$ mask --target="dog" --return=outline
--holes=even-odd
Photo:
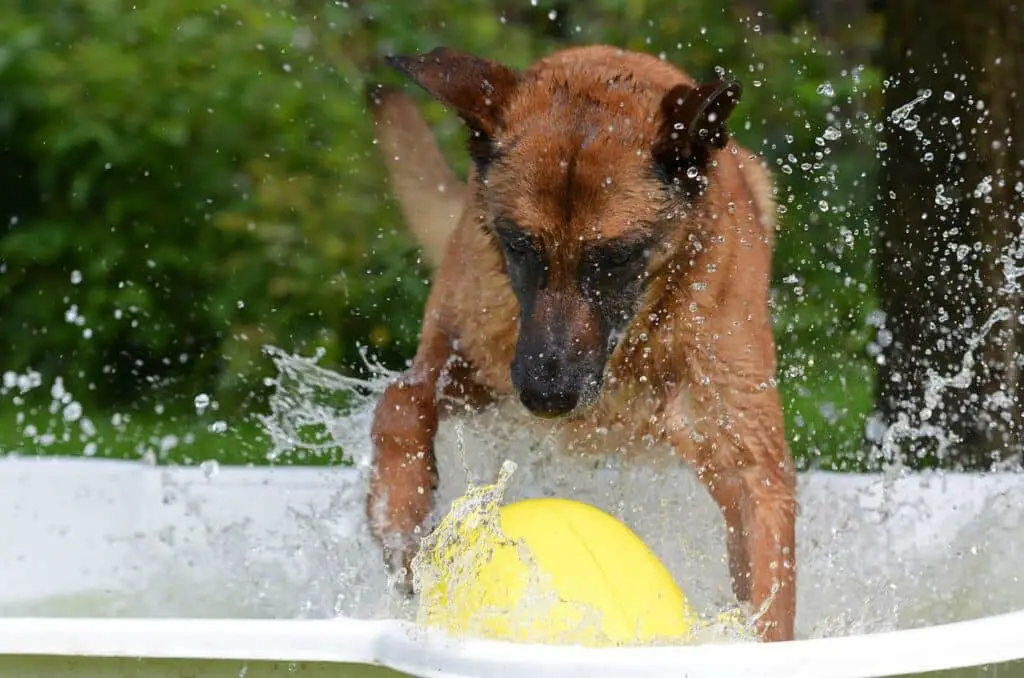
[[[538,421],[560,426],[566,447],[607,449],[608,439],[595,431],[618,431],[624,441],[654,440],[666,444],[688,462],[724,513],[730,573],[736,598],[760,611],[754,624],[762,641],[793,640],[796,609],[795,519],[797,511],[795,469],[785,438],[768,299],[776,212],[771,178],[763,163],[731,138],[726,123],[741,97],[741,84],[720,78],[701,83],[665,61],[646,54],[595,45],[561,49],[521,70],[444,46],[422,55],[386,57],[388,62],[461,118],[468,130],[469,175],[465,183],[454,176],[415,105],[395,87],[368,88],[378,142],[405,219],[435,271],[413,364],[386,388],[376,406],[371,432],[374,455],[366,511],[392,572],[407,574],[438,483],[434,442],[439,420],[460,407],[478,408],[505,398],[515,399]]]

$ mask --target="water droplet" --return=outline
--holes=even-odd
[[[817,88],[817,94],[828,97],[834,97],[834,89],[831,83],[826,82],[821,84]]]
[[[195,396],[194,403],[197,413],[201,414],[209,407],[210,403],[210,398],[206,393],[202,393]]]
[[[82,282],[82,275],[79,270],[72,271],[70,276],[70,280],[73,285],[77,285]]]
[[[213,459],[204,461],[200,464],[200,469],[205,477],[209,479],[215,476],[219,473],[219,462]]]
[[[62,378],[57,376],[51,386],[50,393],[52,400],[56,402],[64,402],[64,398],[69,395],[64,387]]]
[[[82,405],[76,401],[72,401],[65,406],[63,410],[63,417],[66,422],[76,422],[81,418],[83,410]]]

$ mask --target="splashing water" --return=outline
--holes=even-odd
[[[334,613],[358,616],[394,616],[415,620],[424,628],[445,604],[443,581],[452,587],[474,575],[487,555],[486,546],[506,540],[500,533],[499,511],[501,504],[533,497],[571,497],[598,507],[626,522],[666,563],[678,583],[684,581],[687,598],[700,607],[701,621],[694,625],[690,643],[749,639],[749,611],[736,607],[724,566],[724,531],[715,506],[689,470],[670,450],[657,451],[632,464],[611,449],[605,457],[566,455],[554,437],[538,437],[533,421],[511,403],[500,404],[469,418],[455,417],[441,423],[436,442],[440,481],[436,505],[412,568],[416,591],[435,592],[414,602],[393,594],[382,594],[384,576],[377,551],[359,512],[359,542],[334,539],[324,526],[363,505],[372,455],[368,435],[377,398],[395,374],[377,365],[366,363],[373,376],[366,380],[344,377],[318,365],[319,356],[299,357],[272,347],[267,350],[279,373],[263,425],[272,438],[273,456],[320,453],[323,444],[303,442],[303,428],[328,427],[333,441],[358,471],[359,482],[340,490],[328,511],[295,517],[308,535],[316,535],[324,551],[305,550],[334,575],[326,589],[340,592],[333,608]],[[553,593],[521,543],[520,554],[534,576],[518,609],[502,611],[518,620],[542,620],[553,604]],[[694,527],[676,535],[664,529],[665,509],[689,512]],[[367,556],[374,559],[375,576],[353,578],[353,572]],[[582,609],[581,622],[599,626],[593,613]],[[557,633],[539,632],[550,640],[557,640]],[[704,575],[717,568],[719,577]],[[340,400],[345,403],[343,409],[331,404]],[[460,629],[470,635],[479,629]]]
[[[504,545],[509,542],[500,529],[500,507],[507,487],[516,468],[515,462],[506,461],[502,466],[496,483],[476,487],[471,485],[464,495],[453,501],[450,512],[432,532],[422,539],[420,549],[412,562],[414,589],[422,592],[416,621],[422,626],[431,626],[436,622],[435,616],[447,616],[449,603],[448,589],[457,587],[462,581],[472,579],[490,556],[488,549],[492,542]]]
[[[948,375],[939,374],[932,368],[928,368],[923,386],[923,407],[917,410],[906,404],[895,420],[885,427],[880,426],[876,420],[868,422],[867,430],[869,438],[874,430],[879,454],[887,464],[887,473],[883,476],[887,493],[892,493],[894,480],[907,472],[900,445],[901,441],[930,438],[937,443],[936,454],[941,458],[961,440],[942,426],[932,422],[932,415],[941,409],[946,394],[951,390],[962,390],[970,388],[975,377],[977,365],[975,353],[999,323],[1016,320],[1024,322],[1023,318],[1015,318],[1009,304],[995,307],[976,332],[967,336],[959,367],[955,373]],[[1009,297],[1020,292],[1019,279],[1024,276],[1024,213],[1015,220],[1021,229],[999,257],[1003,267],[1003,284],[993,292],[994,297]],[[992,467],[1019,470],[1021,460],[1013,456]],[[900,109],[905,117],[913,105],[931,95],[927,92]],[[1008,399],[1008,395],[1001,389],[994,397]],[[992,402],[992,409],[999,409],[1000,402]]]
[[[440,478],[435,513],[427,522],[426,550],[444,548],[453,521],[469,520],[482,529],[495,529],[497,505],[534,497],[570,497],[591,504],[625,521],[666,565],[706,623],[695,632],[694,642],[744,639],[740,618],[748,619],[754,611],[737,609],[729,580],[724,549],[725,535],[720,513],[690,470],[671,450],[652,449],[633,462],[611,449],[603,456],[565,454],[554,439],[538,436],[531,419],[512,403],[504,403],[468,418],[455,417],[441,423],[435,444]],[[889,630],[962,618],[964,609],[1007,610],[1024,603],[1024,589],[1010,588],[993,598],[983,581],[1006,581],[1004,569],[1013,565],[997,556],[959,560],[959,554],[1001,553],[999,545],[1011,543],[1024,529],[1023,513],[997,498],[980,500],[978,521],[957,534],[952,516],[930,515],[920,490],[937,481],[942,486],[960,478],[944,473],[911,475],[889,469],[874,485],[839,499],[839,486],[822,488],[801,499],[807,504],[797,527],[801,571],[799,637],[822,637]],[[359,472],[359,481],[340,491],[336,507],[306,519],[306,529],[324,542],[317,561],[329,562],[337,579],[322,586],[335,592],[351,586],[350,565],[361,562],[366,582],[332,610],[351,616],[396,616],[426,623],[421,609],[406,600],[381,605],[384,576],[380,570],[378,548],[361,525],[356,542],[324,538],[325,527],[347,511],[360,517],[371,453],[368,440],[373,405],[392,374],[380,368],[370,381],[343,378],[308,359],[270,350],[281,373],[266,424],[281,455],[303,445],[293,433],[301,423],[328,426]],[[937,550],[914,552],[913,543],[887,524],[904,524],[916,535],[946,524],[954,540]],[[353,391],[343,412],[323,405],[317,399],[333,389]],[[439,576],[425,564],[423,555],[413,570],[421,591]],[[949,507],[962,516],[973,515],[962,497]],[[982,497],[982,493],[966,487],[949,495]],[[901,431],[886,432],[895,441]]]
[[[543,576],[526,545],[510,539],[502,533],[500,508],[517,464],[507,460],[502,464],[496,483],[477,487],[471,485],[465,494],[452,502],[450,511],[435,529],[422,539],[420,549],[412,563],[415,589],[420,592],[416,623],[422,629],[441,628],[452,634],[485,637],[494,622],[512,631],[514,639],[523,642],[559,642],[563,632],[547,623],[559,605],[558,596],[549,579]],[[472,583],[494,555],[494,549],[501,546],[513,546],[525,567],[527,574],[522,595],[517,597],[510,607],[483,604],[472,616],[463,614],[466,594],[472,595]],[[599,618],[596,613],[579,604],[579,616],[573,636],[601,637]]]
[[[311,357],[294,356],[276,347],[269,346],[264,350],[274,363],[278,376],[267,383],[275,388],[269,404],[270,413],[258,418],[272,441],[266,457],[273,462],[285,456],[300,460],[310,456],[317,456],[333,449],[341,449],[345,460],[363,469],[372,461],[367,443],[373,405],[395,374],[364,358],[364,363],[372,377],[366,380],[346,377],[317,365],[323,354],[320,350]],[[310,442],[306,433],[312,429],[321,429],[329,432],[328,440]]]
[[[277,455],[320,454],[327,448],[342,449],[351,471],[319,470],[334,489],[326,500],[307,501],[285,467],[277,470],[277,479],[255,499],[253,486],[230,480],[246,470],[208,474],[170,468],[160,471],[161,504],[173,516],[159,533],[130,538],[117,594],[92,592],[69,601],[44,600],[33,607],[4,608],[18,614],[66,613],[147,616],[334,617],[417,619],[417,602],[391,592],[380,552],[363,517],[370,459],[369,430],[376,398],[392,375],[384,371],[369,380],[347,379],[317,364],[318,360],[269,349],[278,371],[265,424]],[[1002,612],[1024,606],[1024,589],[1015,571],[1024,537],[1024,509],[1011,498],[1020,494],[1013,475],[983,478],[950,474],[889,474],[861,485],[846,485],[849,476],[814,473],[801,479],[802,514],[797,526],[800,569],[797,634],[806,638],[890,630],[965,618],[965,614]],[[458,515],[474,504],[492,512],[497,503],[541,496],[568,497],[596,506],[625,522],[664,563],[700,617],[710,620],[709,637],[734,639],[739,615],[728,578],[721,513],[688,468],[669,450],[652,449],[636,464],[612,450],[602,457],[568,455],[530,429],[528,417],[511,404],[442,423],[435,443],[441,476],[436,508],[426,534],[438,544],[444,532],[430,531],[452,508]],[[307,426],[329,429],[331,443],[310,442],[300,434]],[[39,379],[4,376],[15,390],[39,385]],[[503,476],[500,471],[507,462],[515,464],[515,475]],[[278,515],[264,511],[267,501],[283,507]],[[486,485],[499,481],[500,496]]]
[[[561,600],[550,579],[538,566],[526,544],[509,538],[501,530],[501,506],[517,465],[507,459],[502,463],[496,483],[480,486],[470,485],[466,493],[452,502],[450,511],[435,529],[422,539],[419,551],[412,562],[414,589],[420,592],[416,620],[420,629],[441,628],[454,635],[485,637],[496,627],[504,630],[501,636],[520,642],[585,644],[599,646],[615,643],[603,632],[600,612],[582,603],[569,604]],[[527,573],[521,594],[514,596],[513,604],[473,604],[473,615],[465,615],[466,595],[473,596],[473,582],[494,555],[496,547],[514,547]],[[767,609],[767,605],[748,621],[741,608],[730,609],[709,620],[691,620],[691,631],[684,637],[657,640],[647,644],[682,644],[753,641],[753,621]]]

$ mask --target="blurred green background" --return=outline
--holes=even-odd
[[[844,469],[866,468],[862,431],[873,404],[875,295],[872,268],[877,131],[882,101],[876,61],[882,19],[867,9],[836,22],[801,0],[723,3],[708,0],[592,0],[588,3],[490,0],[311,2],[307,0],[192,0],[134,3],[111,0],[7,0],[0,11],[0,451],[147,458],[162,462],[266,463],[267,446],[255,416],[264,410],[274,364],[262,351],[267,344],[307,355],[321,348],[325,366],[346,374],[362,374],[362,351],[400,370],[414,350],[429,275],[388,191],[361,90],[368,80],[402,81],[380,67],[380,56],[449,45],[521,67],[562,43],[603,42],[659,54],[700,78],[721,67],[745,84],[745,97],[731,124],[739,141],[766,156],[778,179],[781,226],[775,258],[774,309],[790,443],[802,464]],[[460,172],[466,167],[463,129],[455,117],[410,86]],[[337,454],[301,462],[338,463]]]

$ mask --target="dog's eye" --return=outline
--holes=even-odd
[[[641,256],[643,252],[630,249],[614,249],[606,253],[602,260],[604,264],[614,267],[619,267],[627,265],[636,260]]]
[[[533,247],[527,242],[521,239],[503,239],[504,246],[509,253],[522,257],[527,256],[533,253]]]
[[[503,220],[497,224],[495,229],[502,246],[505,251],[507,256],[520,260],[536,256],[537,249],[529,236],[513,226],[505,220]]]
[[[598,264],[599,268],[608,269],[622,269],[640,263],[646,255],[647,251],[646,247],[618,247],[608,248],[601,252]]]

